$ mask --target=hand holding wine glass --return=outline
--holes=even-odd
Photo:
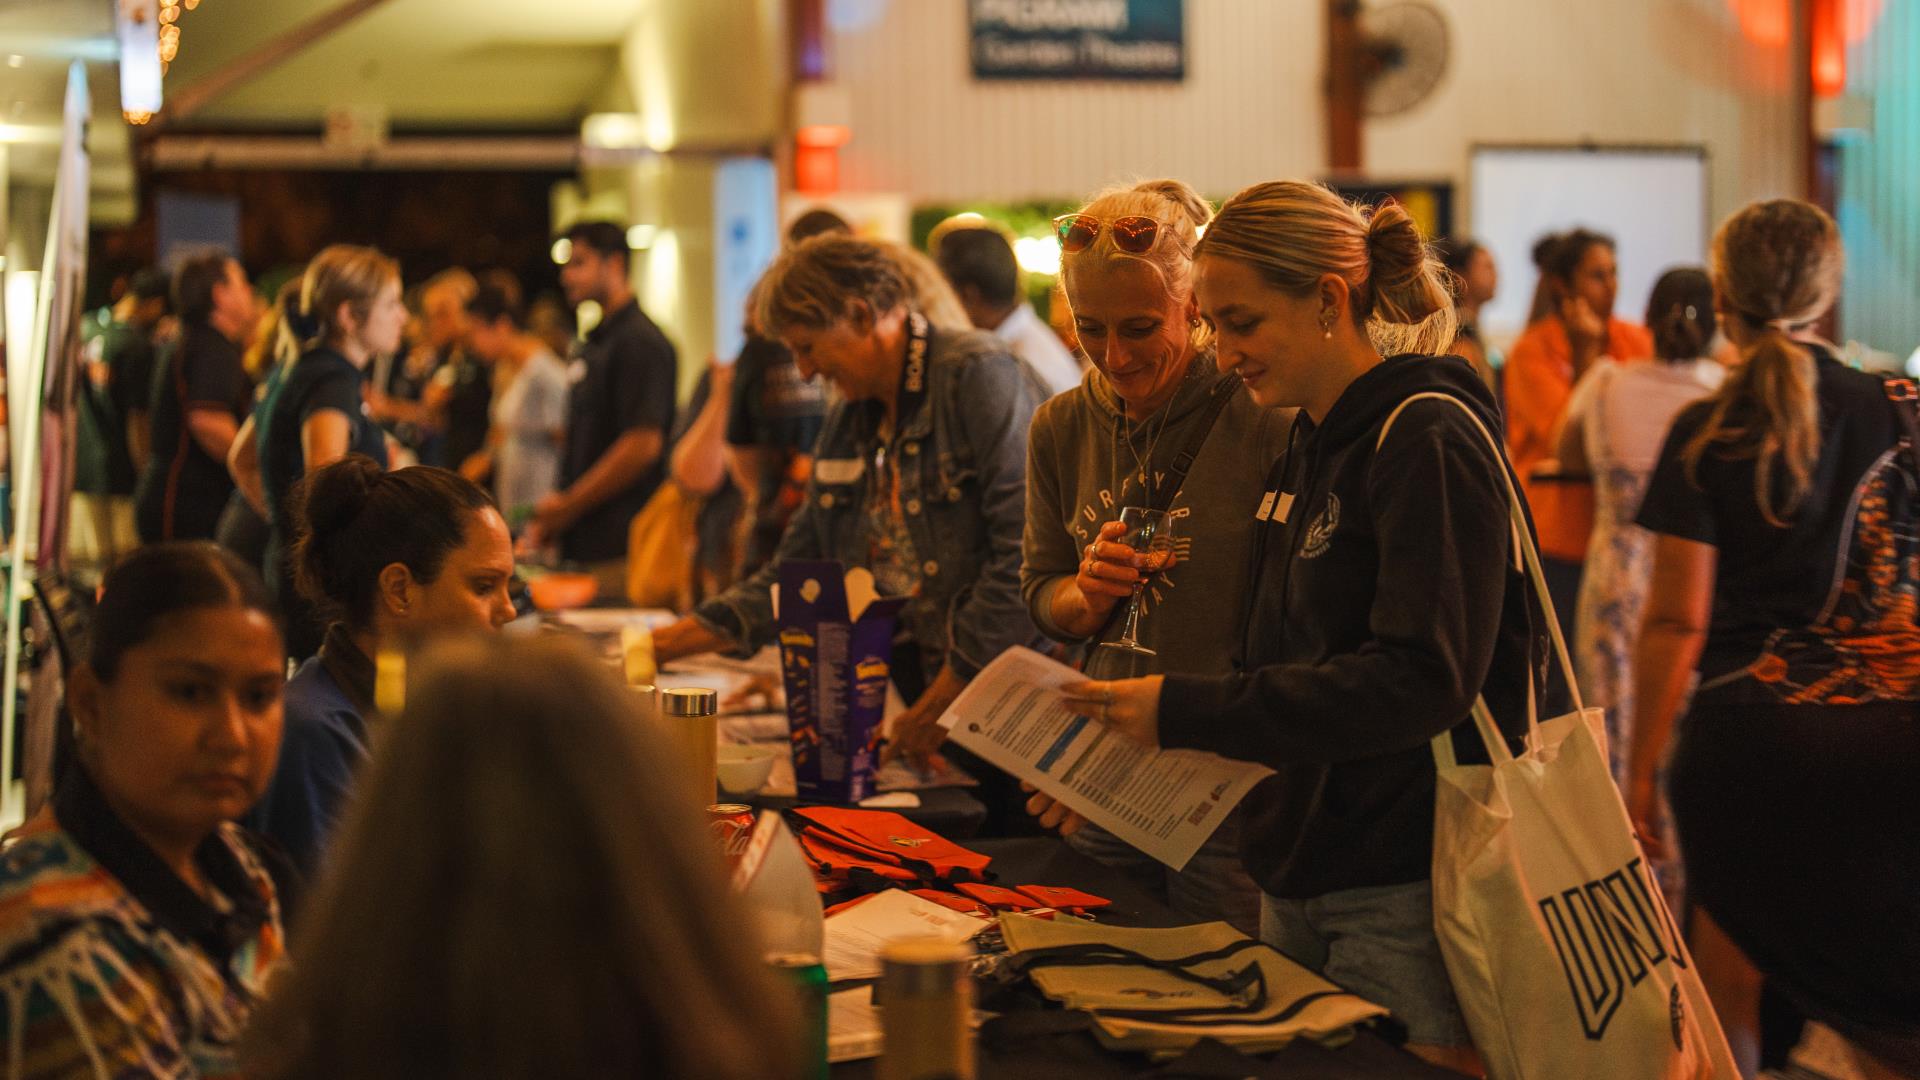
[[[1101,644],[1101,648],[1146,656],[1155,656],[1154,650],[1141,645],[1138,639],[1141,594],[1148,578],[1167,569],[1172,560],[1174,547],[1173,518],[1169,512],[1146,507],[1129,506],[1122,509],[1119,520],[1124,530],[1118,542],[1133,550],[1140,575],[1133,585],[1122,635],[1118,640]]]

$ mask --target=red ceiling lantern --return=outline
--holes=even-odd
[[[794,158],[794,186],[801,193],[818,196],[836,193],[840,187],[839,150],[851,140],[853,113],[851,99],[844,87],[828,82],[804,82],[796,85],[793,102]]]
[[[832,124],[815,124],[802,127],[795,134],[794,179],[796,189],[806,195],[826,195],[839,191],[839,149],[851,139],[850,130],[844,126]]]

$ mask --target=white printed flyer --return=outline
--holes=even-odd
[[[1176,871],[1183,867],[1246,794],[1272,771],[1262,766],[1192,750],[1150,749],[1071,709],[1060,688],[1085,679],[1084,674],[1023,647],[1014,647],[992,662],[970,682],[940,720],[954,742],[1029,784]]]

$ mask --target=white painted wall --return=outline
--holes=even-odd
[[[1217,198],[1258,180],[1325,173],[1321,80],[1323,51],[1322,0],[1188,0],[1188,79],[1184,84],[1056,83],[974,83],[968,70],[965,0],[865,0],[856,6],[878,12],[869,26],[834,32],[831,70],[852,94],[854,139],[843,153],[845,182],[853,190],[900,191],[920,203],[1077,196],[1124,177],[1177,174]],[[1792,191],[1796,174],[1795,123],[1787,98],[1785,49],[1747,43],[1725,0],[1435,0],[1451,17],[1453,67],[1438,94],[1405,116],[1368,123],[1365,142],[1369,174],[1384,179],[1451,179],[1460,186],[1456,207],[1466,225],[1468,153],[1476,141],[1681,143],[1706,145],[1710,156],[1710,216],[1716,221],[1750,199]]]
[[[1797,193],[1799,138],[1788,83],[1788,58],[1785,46],[1763,47],[1745,39],[1728,0],[1432,0],[1451,15],[1453,67],[1436,95],[1406,116],[1370,122],[1364,142],[1370,172],[1401,178],[1447,176],[1464,185],[1474,143],[1639,143],[1704,145],[1708,153],[1709,220],[1716,223],[1752,199]]]
[[[1316,170],[1324,140],[1319,100],[1321,21],[1319,4],[1305,0],[1188,0],[1188,78],[1181,84],[974,82],[970,73],[965,0],[888,0],[868,28],[836,31],[830,46],[830,71],[851,92],[853,141],[842,151],[843,181],[853,191],[901,191],[918,203],[1076,197],[1118,180],[1175,175],[1214,195],[1225,195],[1255,180]]]

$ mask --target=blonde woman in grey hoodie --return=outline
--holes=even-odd
[[[1155,674],[1224,675],[1231,672],[1249,590],[1253,523],[1268,471],[1284,449],[1293,413],[1256,406],[1235,377],[1220,374],[1192,297],[1192,257],[1211,208],[1188,184],[1160,180],[1108,191],[1056,222],[1063,248],[1063,281],[1081,346],[1092,366],[1082,385],[1044,403],[1032,420],[1021,588],[1036,625],[1055,640],[1086,646],[1088,675],[1106,680]],[[1076,848],[1135,877],[1184,915],[1197,920],[1225,919],[1250,934],[1257,933],[1259,893],[1239,862],[1237,814],[1229,819],[1179,874],[1037,794],[1029,807],[1047,827],[1060,827]],[[1127,601],[1141,578],[1137,552],[1121,543],[1120,510],[1126,506],[1166,507],[1175,517],[1176,559],[1143,587],[1138,637],[1151,656],[1096,647],[1121,635]]]

